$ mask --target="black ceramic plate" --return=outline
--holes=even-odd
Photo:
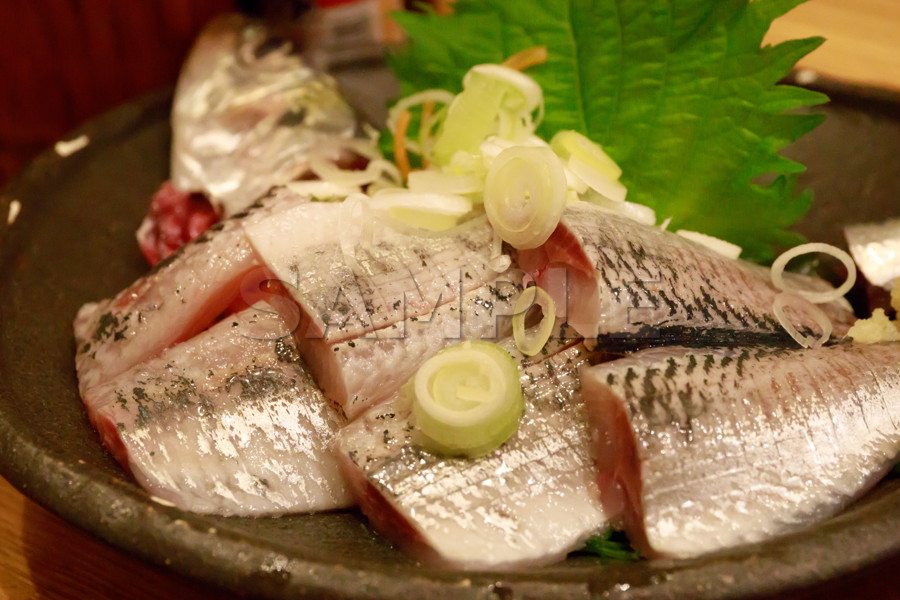
[[[34,162],[0,199],[0,223],[13,199],[21,201],[22,211],[12,227],[0,226],[0,472],[22,491],[70,521],[118,547],[181,572],[241,592],[268,597],[339,598],[558,599],[598,597],[623,598],[726,598],[765,594],[812,585],[883,560],[900,553],[900,479],[889,479],[848,511],[814,529],[760,545],[697,560],[604,565],[591,556],[574,557],[559,565],[519,572],[480,574],[423,569],[369,532],[355,511],[272,519],[218,518],[188,514],[150,502],[142,490],[127,478],[102,448],[87,420],[76,390],[70,322],[81,303],[112,295],[142,273],[143,265],[132,236],[151,194],[167,174],[169,96],[157,95],[118,109],[75,132],[91,137],[88,147],[65,159],[49,152]],[[839,94],[828,112],[827,123],[790,152],[810,165],[806,181],[816,189],[819,205],[802,226],[810,237],[837,242],[844,220],[868,220],[899,214],[900,109],[893,102]]]

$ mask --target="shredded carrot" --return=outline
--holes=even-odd
[[[396,164],[404,181],[406,180],[410,171],[410,164],[406,146],[407,133],[411,118],[410,112],[407,109],[398,116],[393,135],[393,149]]]
[[[547,48],[544,46],[535,46],[521,51],[509,57],[501,64],[504,66],[521,71],[529,67],[537,65],[546,62],[548,57]]]
[[[428,168],[429,165],[428,160],[424,153],[424,144],[427,137],[430,137],[429,127],[431,126],[429,122],[432,118],[435,104],[432,100],[423,104],[420,124],[419,135],[420,141],[423,145],[422,164],[422,168]]]

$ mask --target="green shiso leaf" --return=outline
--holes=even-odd
[[[640,559],[640,554],[632,548],[625,535],[621,532],[610,529],[600,535],[596,535],[591,537],[585,542],[585,546],[582,552],[595,555],[601,558],[602,562],[614,561],[629,562],[635,561]]]
[[[810,207],[811,192],[797,192],[794,178],[804,167],[780,155],[781,149],[818,125],[823,116],[803,113],[806,107],[828,101],[823,94],[777,83],[800,58],[819,46],[821,37],[791,41],[761,48],[763,37],[773,20],[804,0],[469,0],[457,0],[454,15],[400,13],[394,16],[409,35],[409,43],[389,59],[405,94],[434,87],[459,92],[462,75],[474,64],[500,61],[518,51],[538,44],[548,47],[549,61],[528,71],[544,88],[547,115],[538,132],[547,139],[560,129],[575,129],[601,144],[623,169],[623,181],[629,190],[628,200],[654,207],[660,220],[672,217],[671,229],[693,229],[743,246],[744,257],[764,261],[772,259],[776,247],[797,244],[801,238],[788,230]]]

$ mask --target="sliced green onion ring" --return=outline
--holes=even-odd
[[[857,272],[855,263],[849,254],[834,246],[822,243],[807,243],[792,248],[781,254],[773,263],[771,269],[771,278],[774,285],[782,291],[798,295],[815,304],[827,303],[840,299],[852,288],[856,281]],[[818,292],[793,288],[786,283],[783,276],[788,262],[794,258],[809,253],[821,253],[830,255],[841,261],[847,269],[848,275],[844,283],[836,289],[823,292]]]
[[[537,286],[526,287],[515,302],[512,320],[513,335],[517,348],[526,356],[534,356],[542,350],[552,334],[555,325],[556,315],[556,306],[551,296],[543,289]],[[526,315],[535,303],[541,307],[543,314],[540,324],[533,330],[531,336],[526,333],[525,325]]]
[[[482,341],[468,341],[445,349],[426,361],[418,370],[412,381],[413,411],[416,426],[425,438],[425,446],[435,452],[449,456],[460,455],[474,458],[492,452],[514,434],[524,410],[524,403],[517,365],[509,353],[496,344]]]
[[[627,195],[627,188],[618,181],[610,177],[603,172],[574,156],[568,159],[566,165],[569,170],[589,187],[601,195],[613,201],[624,202]]]
[[[371,160],[364,170],[347,170],[339,168],[329,161],[317,157],[310,160],[310,168],[320,179],[341,185],[353,185],[360,186],[372,183],[379,179],[382,175],[386,175],[398,182],[403,181],[400,173],[395,165],[384,159]]]
[[[773,302],[773,312],[781,325],[794,340],[804,348],[819,348],[830,339],[833,329],[833,324],[826,314],[817,306],[809,304],[805,307],[823,330],[818,338],[801,334],[793,324],[785,312],[785,307],[793,303],[802,302],[806,299],[793,293],[783,292],[776,296]]]
[[[399,188],[379,190],[372,198],[371,207],[375,209],[386,210],[390,216],[407,225],[432,231],[442,231],[450,228],[458,224],[461,217],[469,213],[472,209],[473,205],[471,200],[463,196],[448,194],[428,194],[418,193]]]
[[[484,179],[473,174],[458,174],[446,173],[435,170],[422,170],[410,172],[407,184],[410,191],[418,193],[426,193],[453,194],[457,195],[477,193],[482,191],[484,187]]]
[[[583,135],[573,130],[564,130],[556,133],[550,143],[551,148],[565,161],[575,158],[593,169],[614,180],[618,180],[621,176],[622,172],[621,168],[603,151],[602,147]]]
[[[464,89],[475,76],[482,76],[505,83],[519,94],[506,94],[502,105],[504,109],[527,113],[531,113],[543,103],[543,96],[541,87],[534,79],[515,69],[498,64],[483,64],[472,67],[462,80]]]
[[[518,249],[536,248],[547,240],[558,224],[566,203],[567,194],[566,177],[558,157],[549,148],[517,146],[502,151],[492,163],[486,178],[484,198],[485,209],[490,223],[503,240]]]

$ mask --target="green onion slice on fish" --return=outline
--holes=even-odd
[[[417,427],[423,435],[428,448],[440,454],[467,456],[473,458],[484,455],[496,449],[515,432],[524,409],[524,403],[517,365],[509,353],[496,344],[480,341],[468,341],[445,349],[424,363],[413,378],[413,413]]]
[[[534,356],[541,351],[551,336],[555,324],[556,310],[555,304],[551,296],[543,289],[537,286],[532,286],[527,288],[521,293],[514,306],[514,315],[512,319],[513,336],[518,349],[526,356]],[[543,314],[541,322],[532,333],[526,332],[525,323],[526,314],[536,302],[541,307]]]
[[[503,150],[494,160],[487,175],[484,194],[484,205],[490,223],[503,240],[518,249],[536,248],[547,240],[558,224],[567,200],[567,190],[566,177],[559,159],[551,150],[545,147],[515,146]]]

